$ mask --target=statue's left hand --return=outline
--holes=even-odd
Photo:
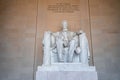
[[[81,48],[79,47],[77,47],[75,51],[77,53],[75,54],[80,54],[81,52]]]

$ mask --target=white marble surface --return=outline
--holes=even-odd
[[[53,63],[52,65],[44,66],[45,65],[41,66],[38,66],[38,71],[96,71],[96,68],[93,66],[89,66],[85,64],[77,63]]]
[[[38,66],[38,68],[36,74],[36,80],[98,80],[97,74],[95,66],[89,66],[85,64],[77,63],[54,63],[48,66],[43,66],[45,65],[41,66]]]
[[[46,70],[40,71],[42,70],[38,71],[37,70],[36,76],[36,80],[98,80],[97,73],[97,72],[93,70],[95,69],[91,69],[91,72],[90,70],[86,71],[83,69],[81,71],[77,70],[79,71],[68,71],[70,70],[66,71],[57,71],[53,70],[53,71]]]

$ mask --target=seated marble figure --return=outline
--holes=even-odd
[[[44,55],[43,58],[43,65],[51,65],[53,63],[79,63],[87,65],[90,65],[88,64],[89,62],[90,54],[88,42],[87,38],[85,33],[81,30],[78,32],[73,32],[69,31],[67,27],[68,27],[67,21],[65,19],[62,23],[63,30],[59,32],[54,33],[49,31],[47,31],[44,33],[43,44]]]

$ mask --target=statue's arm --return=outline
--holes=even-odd
[[[55,49],[56,47],[56,34],[55,33],[51,33],[51,49]]]
[[[53,50],[51,51],[56,52],[55,48],[56,50],[56,38],[57,34],[55,33],[49,32],[51,31],[46,31],[45,33],[44,31],[44,35],[42,43],[44,49],[46,45],[47,48],[48,46],[48,42],[49,44],[50,50]],[[48,36],[49,36],[49,37],[48,38]]]
[[[73,37],[76,37],[77,35],[77,33],[73,32]]]

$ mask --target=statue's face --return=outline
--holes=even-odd
[[[67,27],[68,25],[66,20],[65,19],[62,23],[63,27],[63,29],[67,29]]]
[[[79,31],[81,34],[84,33],[82,30]]]

